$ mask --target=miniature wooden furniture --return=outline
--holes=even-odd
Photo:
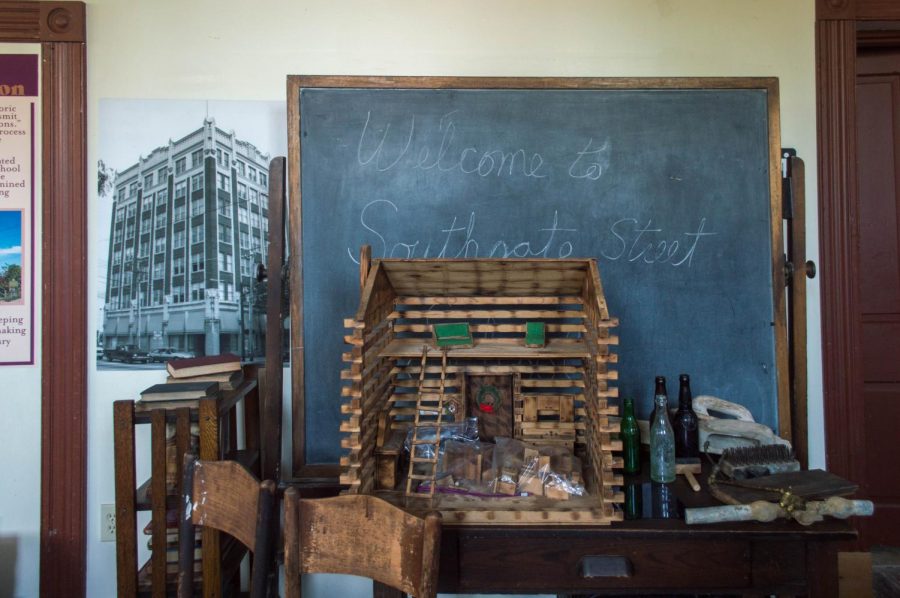
[[[442,423],[445,412],[447,354],[445,350],[441,356],[441,365],[437,385],[428,384],[426,376],[428,356],[428,348],[424,347],[420,363],[418,387],[412,432],[406,490],[406,495],[425,495],[432,498],[436,488],[435,484],[438,466]],[[471,336],[466,325],[466,334],[461,336],[471,342]],[[435,338],[437,343],[442,342],[435,327]],[[453,340],[453,346],[462,346],[455,342],[460,336]],[[422,485],[428,487],[423,493],[420,489]],[[428,420],[426,426],[423,417]]]
[[[375,497],[362,495],[317,499],[301,499],[296,488],[288,488],[284,498],[284,522],[285,588],[287,598],[299,598],[301,594],[301,575],[308,573],[333,573],[363,576],[418,598],[431,598],[435,596],[440,555],[441,515],[432,511],[421,519]]]
[[[141,404],[131,400],[114,401],[114,434],[115,456],[117,595],[122,598],[141,596],[165,597],[175,592],[175,568],[171,562],[167,572],[168,528],[175,524],[174,510],[179,509],[182,491],[182,458],[190,448],[192,423],[199,427],[199,457],[205,460],[229,459],[239,462],[259,476],[260,416],[260,397],[255,366],[245,366],[243,383],[235,390],[221,392],[212,398],[176,403]],[[221,589],[236,582],[240,562],[247,550],[238,543],[221,537],[213,528],[202,531],[202,580],[208,580],[206,588],[219,587],[218,593],[210,591],[204,595],[222,595]],[[135,427],[150,423],[151,477],[138,486],[136,479],[135,445]],[[151,511],[150,536],[151,558],[138,567],[138,542],[145,538],[136,525],[139,511]],[[167,455],[166,425],[175,426],[175,450],[170,460]],[[167,467],[170,461],[175,466],[174,487],[167,487]],[[237,410],[243,407],[243,449],[240,445]]]
[[[474,343],[471,331],[468,323],[463,322],[457,323],[437,323],[432,325],[435,342],[436,346],[441,348],[448,347],[454,347],[463,348],[472,347]]]
[[[620,441],[611,439],[619,426],[608,419],[618,411],[606,401],[619,393],[609,384],[615,381],[617,356],[609,349],[619,341],[609,331],[619,323],[609,315],[596,262],[590,259],[516,259],[414,260],[375,259],[365,273],[358,312],[345,322],[350,350],[344,354],[345,368],[342,374],[342,482],[350,493],[370,494],[378,487],[375,462],[383,441],[392,436],[380,424],[395,430],[413,429],[414,442],[420,442],[418,430],[426,426],[435,429],[473,415],[505,435],[533,443],[565,447],[578,453],[584,464],[589,495],[558,504],[542,498],[504,499],[503,506],[487,501],[456,500],[448,495],[434,496],[433,463],[411,463],[405,494],[434,497],[437,508],[456,523],[471,524],[481,521],[516,524],[546,522],[605,525],[622,517],[613,505],[622,502],[621,477],[613,471],[621,466]],[[450,323],[471,331],[472,346],[440,346],[433,335]],[[541,323],[546,334],[540,347],[526,347],[527,323]],[[477,403],[478,395],[490,396],[489,409]],[[490,386],[490,393],[480,393],[482,386]],[[485,384],[481,376],[495,377]]]
[[[545,335],[546,329],[544,322],[526,322],[525,327],[526,331],[525,336],[525,343],[527,347],[536,348],[541,348],[545,345],[546,341]]]
[[[184,455],[184,468],[182,504],[185,509],[179,522],[179,565],[177,589],[179,598],[194,597],[194,562],[195,526],[214,529],[228,534],[240,542],[253,554],[250,591],[250,598],[265,598],[271,591],[277,594],[277,578],[274,543],[277,536],[276,485],[270,480],[261,482],[242,465],[234,461],[198,461],[194,453]]]

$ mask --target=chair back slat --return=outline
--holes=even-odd
[[[264,598],[277,592],[277,573],[274,544],[277,533],[276,485],[270,480],[260,482],[239,463],[232,461],[199,461],[193,453],[186,453],[184,457],[182,511],[179,523],[179,569],[177,581],[177,594],[179,598],[188,598],[194,594],[194,566],[195,526],[201,526],[227,533],[249,549],[254,555],[251,574],[251,598]],[[205,596],[210,588],[204,588]]]
[[[367,495],[348,495],[325,499],[300,499],[295,491],[289,490],[285,496],[285,562],[287,581],[299,583],[299,577],[306,573],[337,573],[367,577],[417,597],[429,598],[434,596],[440,544],[440,514],[433,513],[423,520],[378,498]],[[287,583],[288,596],[298,596],[290,591],[295,583]]]
[[[251,550],[255,552],[257,526],[256,515],[258,508],[260,482],[240,464],[233,461],[198,461],[194,467],[192,513],[192,520],[195,525],[208,526],[224,532],[234,537]],[[254,515],[248,518],[248,512]]]

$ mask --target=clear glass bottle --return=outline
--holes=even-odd
[[[678,502],[672,487],[667,484],[654,482],[650,484],[651,504],[651,516],[655,519],[667,519],[679,517],[678,508]]]
[[[673,430],[675,435],[676,457],[682,457],[695,458],[699,457],[699,420],[692,408],[692,394],[690,386],[690,378],[686,373],[679,376],[680,383],[679,398],[679,407],[672,421]]]
[[[674,434],[667,415],[667,401],[665,395],[656,395],[655,400],[656,406],[650,432],[650,476],[652,481],[662,483],[669,483],[674,481],[676,476],[675,459],[675,441]]]
[[[640,472],[641,465],[640,460],[640,432],[634,412],[634,403],[632,398],[625,398],[624,402],[623,415],[620,424],[620,437],[622,442],[623,458],[623,472],[627,474],[631,474]]]
[[[650,425],[655,420],[656,408],[656,400],[661,395],[665,397],[666,401],[665,406],[666,404],[665,412],[671,426],[672,423],[668,409],[668,396],[666,386],[666,380],[664,376],[657,376],[655,379],[654,403],[649,420]]]

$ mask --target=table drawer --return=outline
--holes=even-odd
[[[509,542],[502,549],[489,537],[460,537],[458,556],[458,591],[511,592],[519,591],[556,593],[595,589],[650,589],[681,588],[708,589],[749,587],[751,580],[751,551],[749,541],[683,540],[662,543],[656,538],[635,538],[619,541],[606,539],[572,538],[549,540],[545,543],[523,542],[517,548],[509,549]]]

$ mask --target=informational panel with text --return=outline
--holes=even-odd
[[[24,53],[0,53],[0,365],[26,365],[34,363],[34,213],[40,178],[37,165],[38,124],[40,120],[39,74],[39,55]]]

